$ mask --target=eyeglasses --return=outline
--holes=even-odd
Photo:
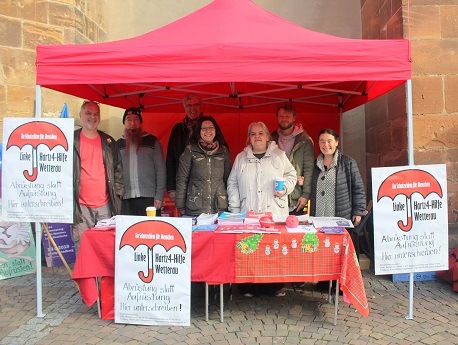
[[[193,104],[186,104],[185,106],[186,108],[199,107],[203,104],[199,103],[195,103]]]
[[[96,106],[100,106],[100,103],[92,100],[84,100],[82,105],[83,107],[87,104],[92,103],[98,105]]]
[[[208,131],[206,130],[210,131],[214,131],[215,129],[215,127],[211,126],[207,127],[201,127],[201,131]]]

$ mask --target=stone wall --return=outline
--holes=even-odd
[[[404,37],[411,39],[414,160],[415,165],[428,164],[447,164],[449,223],[458,222],[458,95],[458,60],[456,56],[458,52],[458,2],[448,0],[389,0],[383,1],[361,0],[362,24],[363,38],[392,39]],[[408,165],[407,141],[407,122],[405,98],[405,87],[402,86],[366,105],[366,141],[368,178],[371,167]]]
[[[107,38],[107,0],[93,0],[89,1],[79,0],[44,0],[40,1],[28,0],[21,1],[4,0],[0,2],[0,102],[0,127],[3,128],[3,117],[34,117],[36,47],[40,44],[77,44],[97,42],[104,42]],[[59,117],[65,101],[69,104],[70,114],[78,115],[81,100],[43,88],[43,117]]]

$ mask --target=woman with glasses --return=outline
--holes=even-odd
[[[212,214],[227,211],[228,204],[226,186],[231,167],[230,160],[229,150],[221,131],[214,118],[210,116],[203,116],[198,121],[190,139],[190,145],[187,146],[180,158],[177,176],[175,204],[181,214],[191,216],[198,216],[202,213]]]

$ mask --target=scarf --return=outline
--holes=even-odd
[[[219,148],[219,142],[217,141],[212,142],[214,143],[208,143],[203,140],[204,139],[199,139],[198,143],[200,148],[204,151],[205,151],[207,155],[213,155]]]
[[[191,137],[192,133],[198,122],[203,115],[202,112],[197,118],[193,119],[191,119],[186,116],[183,121],[183,122],[188,129],[189,131],[189,137]]]

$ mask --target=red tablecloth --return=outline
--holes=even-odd
[[[366,318],[369,311],[364,285],[352,241],[347,233],[340,235],[292,233],[283,232],[278,234],[225,234],[199,231],[192,234],[192,255],[191,280],[210,283],[275,282],[297,282],[331,280],[339,279],[341,289],[360,313]],[[95,277],[114,277],[115,230],[88,230],[83,233],[72,278],[78,283],[83,300],[89,307],[97,301],[98,294]]]

